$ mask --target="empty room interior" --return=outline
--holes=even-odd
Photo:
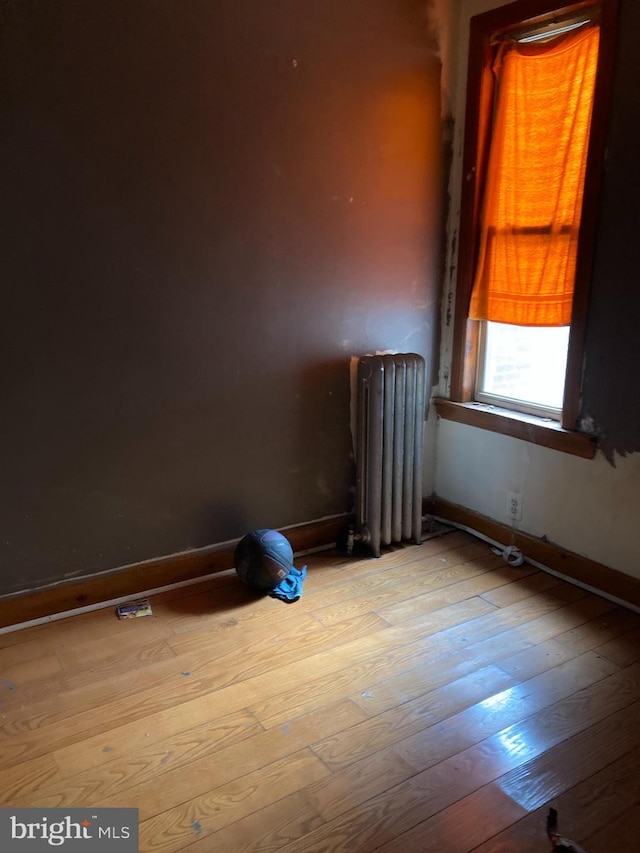
[[[640,409],[637,250],[640,228],[638,0],[53,0],[3,0],[0,5],[2,415],[0,419],[0,848],[210,853],[424,853],[504,853],[637,851],[640,835]]]

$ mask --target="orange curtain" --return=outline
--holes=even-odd
[[[495,113],[481,213],[478,258],[469,314],[470,319],[534,326],[560,326],[570,324],[578,238],[600,29],[592,26],[541,45],[503,44],[494,62],[497,90]]]

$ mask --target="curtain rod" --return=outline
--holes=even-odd
[[[555,15],[545,22],[541,22],[525,27],[514,28],[494,35],[491,39],[491,45],[507,40],[527,43],[552,38],[598,20],[601,12],[599,8],[585,9],[578,13],[574,12],[563,15]]]

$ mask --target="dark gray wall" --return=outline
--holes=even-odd
[[[615,79],[604,183],[587,333],[583,407],[586,425],[600,436],[600,444],[610,461],[615,461],[615,451],[623,454],[640,451],[640,281],[638,271],[640,252],[640,159],[638,155],[638,142],[640,138],[640,52],[638,44],[640,29],[640,4],[635,0],[621,0]]]
[[[433,364],[437,343],[442,196],[439,65],[423,14],[423,0],[17,0],[0,4],[0,269],[1,275],[0,594],[237,537],[252,527],[289,525],[350,509],[353,478],[349,421],[349,357],[382,348],[419,351]]]

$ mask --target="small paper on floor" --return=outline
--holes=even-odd
[[[127,619],[153,615],[151,605],[149,601],[145,599],[131,602],[119,605],[116,609],[116,613],[119,619]]]

